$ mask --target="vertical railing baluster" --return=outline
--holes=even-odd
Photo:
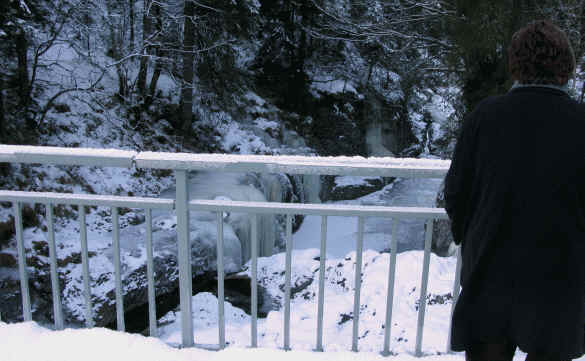
[[[24,246],[22,215],[22,204],[16,201],[13,206],[15,221],[17,243],[18,257],[20,280],[21,292],[23,308],[23,317],[24,321],[31,321],[32,319],[30,296],[29,292],[28,277],[26,261],[26,256]]]
[[[352,351],[357,352],[358,350],[358,343],[359,321],[360,302],[361,280],[362,256],[363,244],[364,222],[364,218],[360,216],[358,219],[358,227],[356,257],[355,280],[354,284],[355,284],[354,302],[353,321],[352,346]]]
[[[91,298],[90,283],[89,263],[88,254],[87,233],[86,222],[86,213],[84,204],[78,205],[79,213],[81,248],[83,281],[84,287],[85,307],[86,327],[90,328],[94,326],[93,314]]]
[[[386,356],[390,355],[390,341],[392,322],[393,301],[394,291],[397,249],[397,238],[398,218],[393,218],[392,230],[391,249],[389,267],[386,310],[385,326],[384,343],[384,347],[382,355]]]
[[[149,335],[152,337],[158,337],[156,312],[155,293],[154,272],[153,253],[152,230],[152,210],[148,208],[145,209],[146,237],[147,268],[148,296],[149,318]]]
[[[433,226],[433,220],[429,219],[426,223],[424,254],[423,262],[422,281],[421,290],[419,300],[419,304],[417,328],[415,356],[419,358],[422,354],[422,341],[426,303],[427,289],[429,273],[430,257],[430,252],[432,240]]]
[[[220,349],[225,348],[225,329],[224,306],[224,261],[223,257],[224,251],[223,226],[223,212],[217,212],[217,231],[218,237],[216,247],[217,245],[217,262],[218,284],[218,318],[219,340],[219,345]]]
[[[189,234],[189,208],[188,204],[189,200],[188,187],[187,181],[188,177],[186,170],[176,170],[176,207],[177,225],[178,247],[179,279],[181,320],[182,338],[182,343],[183,347],[190,347],[194,345],[192,311],[192,283],[191,260],[191,254]]]
[[[121,278],[120,252],[119,229],[119,212],[117,207],[112,207],[111,212],[112,221],[113,243],[114,258],[116,303],[117,323],[117,331],[125,331],[124,311],[123,302],[123,298]]]
[[[258,306],[257,283],[257,268],[258,246],[258,218],[256,214],[252,214],[251,219],[252,224],[251,233],[251,261],[252,259],[251,268],[251,318],[251,347],[257,347],[257,320]]]
[[[452,322],[452,318],[455,306],[459,296],[460,288],[460,276],[461,272],[462,260],[461,247],[458,247],[456,255],[457,259],[456,267],[456,271],[454,280],[452,296],[452,304],[450,312],[449,327],[448,333],[447,348],[447,352],[450,353],[452,352],[451,347],[451,338]]]
[[[285,301],[284,308],[285,306],[284,325],[284,350],[290,350],[290,315],[291,281],[291,274],[292,252],[292,215],[287,214],[286,221],[286,250],[285,273]]]
[[[64,326],[61,301],[60,297],[59,278],[58,279],[57,264],[55,238],[53,214],[53,205],[49,203],[45,204],[46,213],[46,217],[48,229],[48,240],[50,264],[52,291],[53,302],[54,324],[56,330],[62,330]]]
[[[319,282],[318,301],[317,339],[316,344],[316,351],[323,351],[323,324],[324,302],[324,291],[326,251],[327,222],[327,216],[323,215],[321,218],[321,233],[320,256]]]

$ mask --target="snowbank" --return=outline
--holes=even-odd
[[[176,349],[155,338],[132,334],[127,334],[100,328],[76,330],[51,331],[39,326],[34,322],[7,324],[0,322],[0,343],[3,361],[77,361],[81,359],[88,361],[120,360],[129,361],[190,361],[197,360],[218,361],[241,360],[272,361],[276,359],[283,361],[295,361],[301,359],[305,361],[360,361],[364,360],[377,361],[387,360],[398,361],[416,361],[416,357],[406,354],[386,358],[376,353],[329,352],[323,353],[307,351],[295,351],[287,352],[282,350],[260,348],[256,349],[231,347],[217,352],[194,348],[184,349]],[[425,356],[424,361],[460,361],[465,359],[460,355]]]
[[[78,330],[68,329],[61,331],[50,331],[39,326],[34,322],[15,324],[7,324],[0,322],[0,343],[3,361],[77,361],[81,359],[88,361],[120,360],[131,361],[191,361],[196,360],[219,361],[244,360],[267,361],[296,361],[300,359],[307,361],[417,361],[464,361],[463,353],[448,355],[436,355],[417,358],[410,354],[401,354],[385,357],[373,352],[337,352],[285,351],[277,349],[256,348],[258,349],[232,347],[216,352],[194,348],[178,349],[169,346],[158,339],[139,335],[121,333],[101,328]],[[517,352],[513,361],[524,361],[525,355]],[[584,361],[584,356],[576,361]]]

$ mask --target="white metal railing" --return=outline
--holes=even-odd
[[[217,249],[219,348],[225,348],[223,237],[222,212],[246,212],[252,214],[251,247],[251,347],[257,347],[257,269],[258,247],[257,215],[265,213],[274,214],[286,214],[286,245],[283,349],[290,350],[290,320],[292,233],[292,215],[321,215],[320,273],[318,299],[318,319],[315,351],[323,351],[324,274],[326,257],[325,248],[328,216],[358,216],[352,344],[352,350],[357,352],[364,224],[365,217],[385,217],[393,219],[390,262],[389,266],[383,355],[389,355],[396,259],[398,219],[417,218],[426,220],[423,266],[420,291],[415,354],[421,356],[433,223],[434,219],[448,219],[443,208],[364,206],[320,204],[294,204],[270,202],[249,202],[206,200],[188,200],[188,170],[203,170],[303,174],[350,175],[397,177],[439,178],[444,177],[450,161],[389,158],[282,156],[205,154],[137,152],[108,149],[91,149],[0,145],[0,162],[122,167],[131,167],[174,170],[176,179],[176,195],[174,199],[0,190],[0,201],[13,202],[24,321],[32,320],[23,236],[21,205],[25,203],[44,203],[46,207],[55,328],[62,329],[63,324],[55,249],[53,210],[55,204],[79,205],[80,233],[86,326],[94,326],[90,291],[85,206],[112,206],[115,288],[118,331],[124,331],[123,296],[121,284],[118,207],[145,209],[149,324],[150,336],[157,336],[152,241],[152,209],[175,210],[177,217],[177,232],[182,343],[184,347],[194,346],[191,301],[192,291],[188,225],[190,210],[209,211],[216,212],[218,231]],[[461,256],[458,252],[451,313],[459,293]]]

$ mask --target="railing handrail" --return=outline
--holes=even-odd
[[[189,246],[189,210],[215,211],[218,225],[217,256],[218,290],[219,348],[225,347],[223,236],[223,212],[239,212],[250,213],[252,218],[251,239],[251,295],[252,313],[251,347],[257,347],[257,273],[258,243],[257,214],[286,214],[286,243],[284,325],[284,349],[290,349],[290,316],[292,244],[292,214],[318,215],[322,217],[317,337],[316,350],[322,351],[325,246],[327,229],[327,216],[358,216],[352,350],[357,351],[364,222],[365,217],[393,217],[391,249],[397,250],[397,225],[400,218],[417,218],[426,220],[423,267],[419,303],[415,355],[422,356],[422,337],[434,220],[448,218],[443,208],[370,206],[366,205],[309,204],[188,199],[188,170],[275,173],[440,178],[446,174],[451,161],[434,159],[286,156],[166,153],[124,151],[115,149],[96,149],[0,145],[0,162],[163,169],[175,170],[176,194],[174,199],[44,192],[31,192],[0,190],[0,201],[9,201],[13,203],[24,320],[32,320],[26,268],[21,207],[22,203],[45,203],[46,207],[55,325],[57,329],[63,328],[63,318],[59,296],[53,220],[53,204],[112,206],[112,216],[117,319],[118,330],[124,331],[123,298],[121,283],[118,207],[145,208],[149,323],[151,335],[157,335],[154,299],[154,274],[152,240],[152,208],[174,209],[177,216],[177,232],[182,341],[184,347],[194,346],[191,301],[191,264]],[[89,273],[85,208],[80,206],[79,218],[86,320],[87,327],[93,326]],[[386,319],[383,354],[390,355],[390,336],[396,256],[392,251],[389,264]],[[458,296],[461,256],[459,251],[453,290],[453,306]]]
[[[0,162],[23,163],[120,167],[128,168],[135,166],[139,168],[185,170],[203,170],[233,172],[250,172],[306,174],[377,176],[398,177],[443,178],[449,168],[450,160],[408,158],[345,156],[331,157],[287,155],[260,155],[175,153],[165,152],[140,152],[111,149],[72,148],[39,146],[0,145]]]
[[[102,195],[82,194],[47,192],[36,192],[14,191],[0,190],[0,199],[12,202],[35,203],[46,203],[74,205],[101,206],[136,208],[165,209],[170,210],[175,208],[175,200],[166,198],[142,197],[118,196]]]
[[[363,217],[383,217],[403,219],[408,218],[431,219],[449,219],[443,208],[421,207],[372,206],[364,205],[324,204],[309,204],[247,201],[217,200],[190,200],[189,205],[192,210],[196,210],[218,212],[222,211],[237,212],[280,214],[292,214],[338,216],[355,216],[357,211]]]

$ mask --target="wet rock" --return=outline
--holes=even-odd
[[[323,188],[321,192],[321,198],[325,201],[353,200],[379,190],[394,180],[394,178],[372,177],[334,176],[324,177]]]
[[[17,262],[16,255],[14,254],[4,252],[0,252],[0,268],[16,268],[17,266]]]

